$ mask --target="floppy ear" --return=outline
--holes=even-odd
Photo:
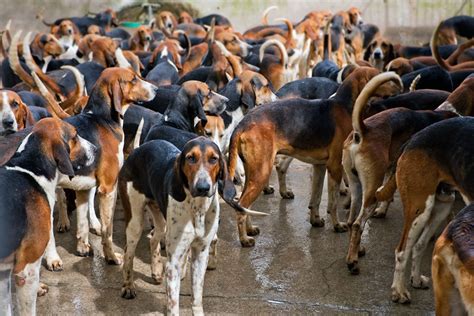
[[[255,107],[256,98],[255,94],[254,89],[250,89],[250,91],[248,91],[242,83],[241,96],[241,102],[249,109]],[[252,86],[254,86],[253,82],[253,78],[252,81]]]
[[[18,126],[18,130],[23,129],[34,124],[34,121],[32,117],[31,113],[27,107],[23,102],[19,102],[18,104],[18,108],[15,114],[15,118],[17,122]]]
[[[198,90],[196,94],[192,99],[191,101],[191,105],[194,111],[194,116],[199,118],[201,121],[202,126],[205,127],[205,126],[207,122],[207,118],[203,108],[202,97],[200,90]]]
[[[137,32],[135,32],[135,35],[134,33],[130,40],[130,47],[131,51],[133,49],[137,49],[139,44],[139,37]]]
[[[374,42],[372,43],[366,48],[363,58],[364,60],[369,61],[370,55],[372,54],[372,50],[375,43]]]
[[[184,174],[182,170],[182,165],[183,155],[182,153],[177,156],[177,157],[175,161],[172,180],[171,181],[171,196],[177,201],[181,202],[185,200],[186,196],[186,194],[184,190],[185,182],[186,179]]]
[[[122,115],[122,108],[123,92],[120,83],[121,82],[117,79],[112,86],[111,91],[109,91],[109,92],[113,107],[118,114]]]
[[[115,59],[113,55],[108,52],[104,52],[105,62],[106,60],[107,67],[115,67],[116,65]]]
[[[68,150],[68,146],[65,142],[61,141],[59,144],[55,144],[53,148],[53,156],[56,163],[60,172],[65,175],[70,176],[74,176],[74,172],[72,164],[70,160],[69,154],[67,148]]]
[[[396,58],[396,54],[394,49],[393,44],[390,43],[389,45],[389,49],[388,56],[387,60],[390,61]]]
[[[39,43],[41,43],[44,45],[46,42],[46,35],[44,34],[40,36],[41,37],[37,40],[36,41],[36,37],[30,45],[30,48],[32,55],[39,59],[41,62],[43,59],[43,52],[41,48],[39,47]]]

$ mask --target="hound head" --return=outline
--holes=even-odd
[[[97,81],[91,94],[91,95],[97,95],[105,100],[111,107],[112,118],[117,120],[117,115],[122,115],[130,103],[138,103],[150,101],[155,97],[157,88],[152,84],[138,77],[138,75],[128,68],[106,68]]]
[[[33,55],[42,59],[48,56],[57,57],[63,53],[63,49],[59,41],[51,34],[41,33],[36,35],[31,44],[31,50]]]
[[[180,179],[181,185],[190,192],[192,197],[212,197],[216,192],[218,182],[224,180],[226,169],[225,159],[216,144],[207,138],[201,136],[190,141],[184,146],[183,150],[176,160],[175,167],[175,172],[176,178]]]
[[[172,34],[177,24],[177,22],[176,18],[172,12],[168,11],[163,11],[158,14],[157,22],[158,26],[161,30],[163,30],[168,34]]]
[[[361,11],[357,8],[355,7],[351,7],[347,12],[349,16],[350,22],[352,25],[357,26],[362,25],[363,23],[362,15]]]
[[[13,133],[25,127],[23,125],[20,129],[17,119],[17,117],[21,120],[22,113],[26,111],[26,106],[16,92],[10,91],[5,90],[1,91],[0,106],[0,134],[4,135],[8,134]]]
[[[199,115],[196,116],[202,120],[206,121],[206,117],[204,111],[213,114],[219,114],[223,112],[227,106],[228,98],[225,97],[211,90],[208,85],[204,83],[199,81],[192,80],[183,83],[182,88],[187,96],[189,102],[192,106],[193,110]]]
[[[393,45],[388,41],[382,38],[377,38],[368,46],[364,54],[364,60],[368,61],[375,67],[380,70],[383,70],[383,67],[387,65],[391,61],[396,58],[395,51]]]
[[[42,151],[57,167],[62,174],[70,176],[74,176],[76,172],[85,167],[90,166],[93,162],[97,149],[93,144],[79,136],[74,126],[61,120],[54,118],[46,118],[39,121],[34,127],[31,134],[38,139],[42,147]],[[28,147],[28,143],[19,146]]]
[[[242,102],[248,109],[271,102],[276,101],[277,97],[273,92],[270,82],[262,75],[259,73],[248,70],[244,70],[239,77],[241,84],[241,98]]]
[[[147,43],[151,43],[153,36],[152,30],[149,26],[141,25],[136,31],[136,35],[141,43],[143,44]]]
[[[94,24],[92,25],[90,25],[87,30],[87,34],[100,35],[104,35],[104,33],[102,29],[98,26]]]
[[[214,143],[218,145],[220,150],[222,151],[225,145],[224,142],[224,134],[225,126],[222,117],[214,115],[207,115],[207,122],[205,126],[202,126],[201,122],[198,123],[195,129],[198,134],[205,136],[212,140]]]
[[[244,41],[235,33],[229,30],[223,30],[219,32],[216,32],[215,39],[223,43],[227,50],[233,54],[241,57],[245,57],[249,54],[249,50],[253,47]]]

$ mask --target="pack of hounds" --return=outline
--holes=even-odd
[[[48,270],[57,271],[64,267],[56,248],[54,231],[63,232],[70,230],[69,212],[73,210],[77,217],[77,256],[90,256],[89,232],[102,236],[103,256],[109,264],[123,265],[122,298],[133,299],[140,291],[134,284],[133,262],[136,247],[144,229],[144,217],[153,225],[150,242],[152,279],[166,285],[168,315],[179,315],[180,284],[190,261],[193,314],[203,315],[203,289],[206,270],[219,268],[217,257],[218,228],[221,202],[230,205],[235,211],[239,239],[242,247],[254,247],[260,229],[252,224],[251,217],[268,215],[250,208],[261,193],[274,193],[268,179],[275,165],[282,199],[295,198],[284,177],[293,158],[312,165],[312,190],[309,205],[309,220],[314,228],[326,225],[319,211],[324,181],[327,177],[328,197],[327,210],[334,232],[350,234],[346,263],[351,274],[361,273],[360,257],[366,254],[360,239],[368,218],[385,216],[397,188],[403,205],[404,225],[395,255],[391,300],[400,303],[411,302],[405,272],[411,258],[410,286],[414,288],[428,288],[431,279],[420,272],[421,261],[431,238],[437,237],[432,259],[432,282],[437,315],[448,315],[460,311],[474,316],[474,86],[474,16],[455,16],[442,21],[433,31],[430,43],[420,47],[397,44],[384,37],[376,25],[365,23],[358,8],[337,12],[313,10],[296,23],[282,17],[271,24],[267,16],[279,8],[273,6],[264,11],[261,24],[240,34],[226,17],[216,14],[194,19],[188,12],[159,11],[151,23],[128,31],[120,27],[114,10],[47,22],[48,17],[37,16],[50,30],[34,34],[11,30],[10,22],[2,32],[0,50],[3,55],[0,98],[0,314],[35,315],[37,296],[45,295],[49,288],[40,282],[40,269],[43,259]],[[126,244],[123,255],[114,252],[112,234],[118,196],[126,218]],[[340,200],[350,210],[345,222],[338,217],[337,207]],[[452,209],[457,195],[467,205],[463,210]],[[16,287],[16,303],[12,304],[11,283]],[[160,256],[161,245],[166,249],[166,261]],[[93,205],[97,197],[100,220]],[[53,208],[57,222],[53,228]]]

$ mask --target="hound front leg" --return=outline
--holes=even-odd
[[[67,213],[67,209],[66,196],[63,188],[57,188],[56,191],[56,208],[58,211],[59,216],[58,219],[57,228],[57,232],[62,233],[70,230],[70,221]]]
[[[30,264],[27,264],[23,270],[15,275],[16,283],[16,287],[17,303],[19,315],[23,316],[27,316],[36,315],[36,305],[37,293],[39,286],[39,275],[41,264],[41,256],[38,260]]]
[[[133,262],[136,248],[143,231],[143,222],[145,202],[145,196],[139,193],[129,184],[128,193],[130,198],[132,214],[126,228],[126,243],[123,268],[123,278],[124,280],[121,291],[121,297],[128,299],[132,299],[136,297],[136,292],[134,282]]]
[[[89,233],[89,225],[87,216],[90,192],[90,190],[85,190],[81,191],[76,191],[76,204],[77,226],[77,231],[76,235],[77,241],[76,251],[79,256],[86,257],[92,254],[91,247],[88,241]]]
[[[100,214],[102,234],[102,242],[105,259],[109,264],[121,265],[122,261],[122,258],[120,254],[113,251],[113,244],[112,240],[113,236],[113,219],[114,215],[115,205],[117,194],[117,184],[115,183],[112,190],[108,192],[102,192],[99,188],[100,210]]]
[[[192,246],[192,307],[193,315],[204,315],[202,300],[204,280],[205,273],[208,261],[209,244],[205,245],[201,243]]]
[[[101,225],[99,220],[97,217],[95,210],[95,196],[97,189],[97,187],[93,187],[90,191],[89,195],[89,199],[88,203],[89,207],[89,223],[90,231],[94,234],[100,236],[101,232]]]
[[[207,268],[207,270],[215,270],[217,267],[217,249],[218,237],[216,233],[211,243],[209,250],[209,258]]]
[[[166,265],[167,310],[167,315],[179,315],[179,296],[180,292],[181,274],[185,272],[182,270],[182,265],[185,259],[186,261],[191,239],[184,237],[180,240],[176,239],[172,239],[180,235],[167,234],[167,251],[168,261]],[[184,234],[190,236],[189,232]],[[169,232],[169,225],[168,227],[167,226]]]
[[[340,222],[338,216],[337,207],[340,191],[340,181],[335,180],[329,171],[328,174],[328,198],[327,213],[330,214],[333,226],[334,231],[339,233],[348,231],[348,226],[345,222]]]
[[[324,182],[325,172],[325,165],[313,165],[312,185],[312,189],[310,201],[308,208],[310,209],[310,223],[315,227],[323,227],[325,223],[324,219],[320,218],[319,213],[319,209]]]
[[[13,268],[13,261],[8,263],[0,263],[0,315],[4,315],[8,316],[12,315],[12,308],[11,299],[12,301],[11,292],[11,272]]]
[[[53,214],[51,211],[51,220],[50,231],[49,233],[50,237],[46,248],[45,253],[46,266],[48,270],[53,271],[61,271],[63,268],[63,263],[57,251],[56,246],[54,234],[53,218]]]
[[[152,204],[148,206],[153,217],[154,228],[154,232],[151,238],[150,243],[150,252],[152,257],[151,264],[151,274],[153,279],[160,285],[163,281],[163,276],[164,264],[160,252],[161,249],[160,244],[161,239],[164,237],[166,230],[166,222],[163,215],[159,209],[157,205]]]

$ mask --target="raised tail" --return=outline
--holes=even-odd
[[[366,85],[361,92],[357,98],[355,102],[353,111],[352,116],[352,121],[354,133],[354,139],[356,143],[360,143],[362,140],[364,132],[366,128],[364,122],[364,118],[362,114],[367,105],[368,100],[377,89],[383,84],[389,81],[394,81],[402,87],[404,87],[400,77],[394,72],[386,72],[378,75],[372,78]]]

